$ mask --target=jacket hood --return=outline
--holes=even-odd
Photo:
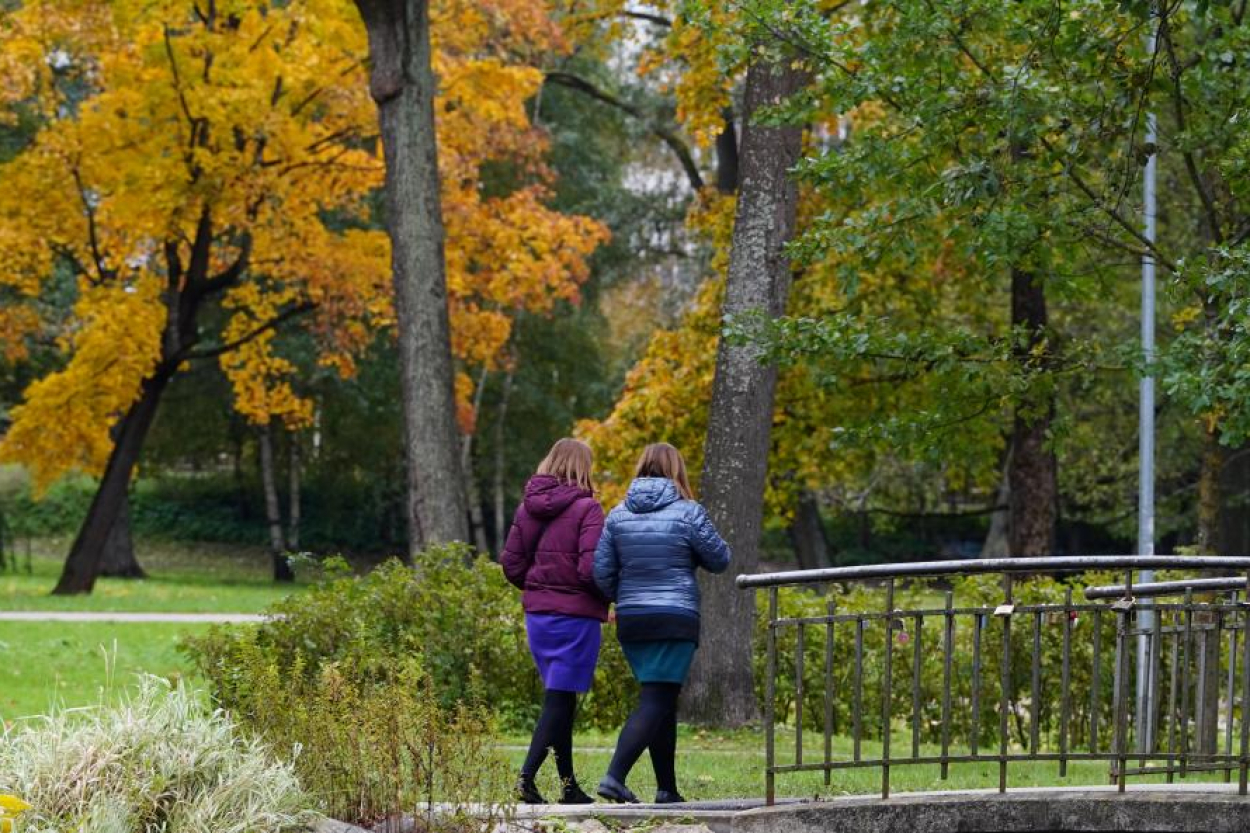
[[[641,477],[635,479],[631,484],[624,502],[627,509],[632,512],[641,514],[659,510],[679,500],[681,496],[672,480],[659,477]]]
[[[525,488],[524,505],[531,516],[544,519],[553,518],[559,515],[578,499],[592,497],[592,492],[579,486],[562,482],[552,475],[534,475],[528,481]]]

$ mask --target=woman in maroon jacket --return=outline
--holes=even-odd
[[[526,485],[524,500],[515,515],[500,562],[509,581],[524,591],[522,599],[530,648],[545,688],[544,703],[518,783],[518,798],[525,803],[546,803],[535,785],[535,776],[552,748],[563,787],[560,804],[593,803],[575,780],[572,757],[572,737],[577,693],[589,691],[600,649],[601,623],[608,618],[608,605],[593,578],[594,555],[605,517],[591,489],[592,451],[585,443],[567,438],[557,441]]]

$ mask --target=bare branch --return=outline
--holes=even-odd
[[[239,338],[221,345],[201,350],[185,350],[177,361],[199,360],[219,357],[251,342],[265,333],[275,329],[288,321],[304,314],[316,308],[316,304],[309,302],[304,302],[282,312],[260,326]]]
[[[608,105],[618,109],[647,124],[651,132],[667,145],[679,161],[693,189],[698,192],[705,185],[702,176],[687,144],[670,128],[650,121],[640,109],[600,89],[590,82],[573,74],[561,72],[550,72],[546,74],[545,81],[572,89]]]
[[[618,13],[624,17],[647,22],[668,28],[673,27],[673,22],[669,19],[657,14],[626,9]]]

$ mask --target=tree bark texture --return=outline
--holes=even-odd
[[[1009,447],[1007,458],[1004,464],[1002,476],[995,500],[995,507],[999,507],[991,515],[990,524],[980,554],[980,558],[991,558],[1010,557],[1010,480],[1011,460]]]
[[[719,576],[701,575],[703,634],[684,701],[686,718],[698,723],[734,726],[753,720],[757,714],[752,675],[753,595],[736,589],[733,574],[756,571],[773,414],[776,368],[759,363],[759,351],[751,345],[731,345],[723,338],[719,341],[701,484],[704,502],[713,520],[734,553],[730,570]],[[741,146],[740,185],[723,309],[724,316],[756,311],[775,317],[785,312],[791,276],[784,248],[795,230],[797,185],[789,175],[801,152],[802,127],[754,124],[755,113],[790,96],[804,85],[807,75],[785,60],[777,64],[757,62],[748,69]]]
[[[146,578],[146,574],[136,557],[130,520],[130,499],[128,493],[122,503],[115,522],[106,540],[102,557],[99,575],[103,577],[134,579]]]
[[[159,368],[157,373],[142,382],[140,397],[130,407],[122,418],[115,432],[116,439],[99,484],[67,557],[59,581],[52,592],[57,595],[68,595],[91,592],[100,570],[106,543],[128,494],[130,479],[157,410],[160,399],[168,383],[173,368]]]
[[[1221,496],[1221,515],[1220,532],[1221,554],[1236,556],[1250,555],[1250,446],[1244,446],[1226,457],[1223,469]]]
[[[1057,464],[1054,452],[1047,447],[1047,436],[1054,417],[1055,406],[1053,392],[1046,391],[1038,393],[1026,393],[1024,400],[1016,405],[1008,470],[1010,523],[1009,527],[1010,555],[1014,557],[1053,555],[1058,504],[1057,487]],[[1048,316],[1044,287],[1039,277],[1027,270],[1012,269],[1011,282],[1012,324],[1028,333],[1026,340],[1016,348],[1016,358],[1023,368],[1041,370],[1031,351],[1046,338]]]
[[[1222,486],[1221,482],[1226,454],[1224,447],[1220,444],[1218,432],[1214,430],[1208,430],[1205,435],[1198,488],[1198,515],[1197,544],[1200,554],[1221,554],[1221,514]]]
[[[274,581],[291,581],[293,577],[286,554],[287,548],[284,538],[280,501],[276,482],[275,461],[272,425],[268,423],[260,427],[258,435],[261,476],[269,538],[273,575]]]
[[[506,497],[504,488],[506,472],[506,456],[505,449],[507,412],[513,383],[513,374],[510,370],[505,376],[495,424],[494,449],[493,493],[495,551],[501,551],[508,533],[508,520],[506,516]]]
[[[300,548],[301,518],[302,506],[302,454],[298,435],[292,432],[289,436],[288,459],[289,464],[288,479],[289,490],[288,499],[288,526],[286,540],[288,549],[293,552],[298,552]]]
[[[810,490],[805,489],[800,492],[795,509],[795,514],[787,531],[799,565],[801,569],[817,569],[834,566],[835,561],[825,528],[818,500]]]
[[[737,128],[732,108],[726,107],[723,112],[724,127],[716,139],[716,186],[718,191],[725,194],[733,194],[738,190],[740,165]]]
[[[440,187],[434,114],[435,80],[432,72],[428,4],[425,0],[356,0],[368,33],[371,63],[370,90],[377,105],[386,166],[385,184],[387,224],[392,246],[392,268],[397,319],[408,478],[408,526],[410,555],[439,542],[468,539],[467,521],[458,454],[458,431],[455,419],[454,374],[450,344]]]

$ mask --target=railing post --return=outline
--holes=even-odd
[[[778,586],[770,586],[768,590],[768,625],[766,637],[766,683],[764,716],[766,752],[766,803],[769,807],[775,804],[775,709],[777,658],[776,632],[778,615]]]
[[[1127,709],[1129,674],[1128,658],[1129,652],[1127,643],[1129,627],[1129,618],[1133,609],[1132,584],[1131,584],[1132,572],[1129,571],[1125,585],[1125,596],[1114,605],[1117,615],[1116,628],[1117,636],[1116,641],[1113,714],[1115,722],[1113,732],[1117,791],[1122,792],[1126,790],[1127,768]]]
[[[882,798],[888,798],[890,791],[890,763],[892,677],[894,582],[891,578],[886,583],[885,622],[885,633],[883,667],[882,716]]]
[[[1008,572],[1003,575],[1004,602],[998,609],[1003,623],[1001,664],[1000,672],[999,747],[999,792],[1005,794],[1007,787],[1007,772],[1008,768],[1007,757],[1009,738],[1009,729],[1008,714],[1010,707],[1011,645],[1011,620],[1014,608],[1012,578]]]
[[[1250,705],[1250,574],[1248,574],[1246,588],[1242,603],[1242,624],[1243,628],[1242,641],[1241,719],[1240,732],[1239,770],[1238,793],[1243,796],[1247,795],[1248,775],[1250,771],[1250,714],[1246,713]]]
[[[1060,753],[1059,770],[1060,777],[1067,777],[1068,728],[1071,706],[1070,693],[1071,663],[1072,611],[1072,590],[1069,586],[1065,591],[1063,616],[1062,658],[1061,681],[1061,698],[1059,748]]]
[[[833,673],[834,651],[834,618],[836,614],[836,602],[827,601],[827,619],[825,639],[825,668],[824,729],[824,785],[830,787],[832,770],[829,765],[832,757],[832,737],[834,730],[834,677]]]
[[[945,591],[945,602],[943,652],[942,734],[941,743],[941,779],[946,780],[950,771],[948,761],[951,731],[951,682],[954,633],[953,591]]]

